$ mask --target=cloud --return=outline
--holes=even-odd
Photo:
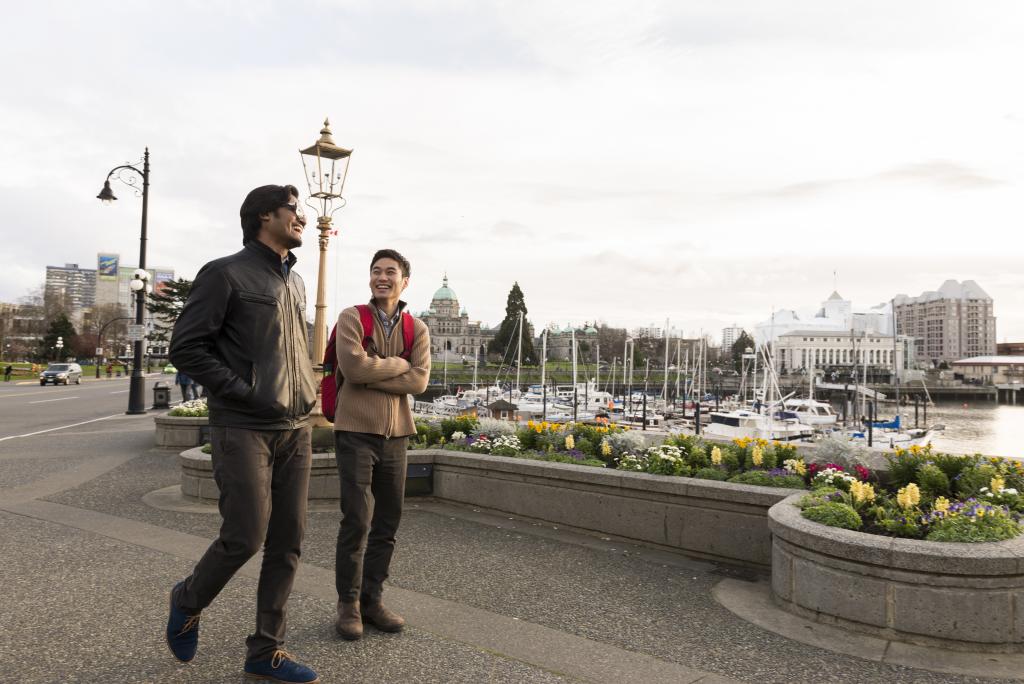
[[[841,190],[864,190],[874,186],[911,183],[926,185],[942,190],[967,190],[988,189],[1004,185],[1006,181],[980,173],[963,164],[945,160],[937,160],[898,166],[875,174],[859,177],[826,179],[787,184],[776,188],[734,194],[729,199],[766,199],[789,200],[810,198]]]

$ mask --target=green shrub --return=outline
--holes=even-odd
[[[945,542],[980,542],[1001,541],[1013,538],[1022,532],[1019,524],[1004,514],[997,514],[974,518],[957,516],[941,519],[933,524],[931,530],[926,536],[926,540]]]
[[[975,467],[981,459],[979,455],[969,456],[942,454],[937,454],[931,457],[934,464],[944,472],[950,482],[956,481],[966,469]]]
[[[575,448],[580,451],[589,456],[598,456],[599,453],[597,444],[596,444],[586,437],[581,437],[575,440]]]
[[[439,444],[443,434],[441,429],[438,425],[422,419],[417,419],[415,422],[417,433],[415,441],[420,443],[425,447]]]
[[[451,436],[454,432],[461,432],[468,435],[476,429],[479,423],[478,419],[472,416],[457,416],[459,417],[447,418],[441,421],[440,428],[445,440],[450,442]]]
[[[759,470],[749,470],[730,477],[727,481],[735,483],[773,487],[803,489],[804,483],[803,478],[797,475],[773,475],[767,471]]]
[[[829,502],[819,505],[804,509],[801,514],[808,519],[828,526],[854,530],[860,529],[862,522],[860,515],[849,505],[836,502]]]
[[[202,453],[207,454],[212,454],[212,444],[208,442],[208,443],[204,444],[201,449]]]
[[[901,488],[915,481],[918,469],[930,458],[924,454],[913,454],[909,452],[899,452],[895,454],[885,454],[889,465],[888,470],[889,482],[894,490]]]
[[[875,509],[879,514],[877,521],[878,526],[893,536],[908,538],[921,538],[923,533],[917,521],[912,517],[908,517],[896,511],[882,511]]]
[[[693,473],[693,477],[700,479],[723,481],[727,480],[729,476],[728,472],[719,467],[701,467]]]
[[[703,469],[711,466],[710,451],[708,445],[694,444],[684,451],[686,454],[685,458],[688,464],[694,469]]]
[[[978,496],[982,488],[986,488],[990,486],[992,478],[998,475],[998,470],[991,465],[985,464],[963,470],[955,485],[958,495],[963,498],[968,498]]]
[[[938,466],[934,464],[922,464],[918,470],[917,477],[917,483],[922,490],[933,498],[940,496],[948,495],[950,491],[950,482],[948,477],[944,471]]]
[[[735,449],[723,448],[722,451],[722,461],[721,465],[730,473],[736,473],[740,468],[740,456]]]
[[[798,508],[804,509],[835,501],[840,501],[844,500],[842,496],[845,493],[835,487],[827,486],[823,486],[815,489],[801,498],[797,504]],[[839,495],[835,495],[838,491]]]

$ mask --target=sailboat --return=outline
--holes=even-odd
[[[727,411],[712,411],[709,417],[710,421],[703,429],[704,434],[725,439],[748,438],[762,439],[770,441],[789,441],[806,439],[813,434],[812,428],[803,424],[795,417],[786,416],[782,410],[787,397],[782,397],[770,352],[765,344],[757,348],[763,362],[764,384],[759,392],[755,386],[754,392],[755,400],[752,408]]]

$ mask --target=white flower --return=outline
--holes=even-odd
[[[466,438],[466,434],[460,431],[456,431],[452,433],[451,437],[451,441],[462,440]]]

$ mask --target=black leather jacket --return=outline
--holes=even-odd
[[[176,368],[207,389],[211,425],[267,430],[292,429],[305,425],[316,398],[316,384],[308,352],[305,316],[305,288],[301,277],[290,269],[296,258],[289,252],[287,277],[282,271],[280,255],[253,239],[238,253],[207,263],[198,273],[187,301],[173,329],[169,355]]]

